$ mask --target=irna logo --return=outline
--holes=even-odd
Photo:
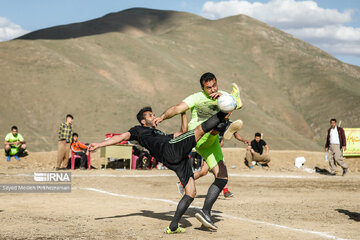
[[[34,180],[38,182],[71,182],[71,173],[69,172],[46,172],[36,173],[35,171],[34,176]]]

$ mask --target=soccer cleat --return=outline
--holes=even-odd
[[[260,168],[264,167],[258,162],[256,163],[258,167],[259,165]]]
[[[171,230],[168,226],[167,229],[166,228],[165,233],[170,234],[182,233],[186,232],[186,229],[184,228],[178,227],[175,231],[171,231]]]
[[[232,197],[233,196],[233,192],[232,194],[228,189],[225,193],[224,191],[224,197],[227,198]]]
[[[346,168],[344,168],[343,171],[342,176],[345,176],[346,174],[348,169]]]
[[[198,213],[195,214],[195,216],[197,219],[198,220],[206,227],[212,230],[216,230],[218,229],[211,220],[210,216],[207,215],[200,209]]]
[[[225,132],[224,135],[224,139],[226,140],[230,140],[232,138],[233,134],[240,130],[242,128],[243,124],[244,123],[240,120],[235,120],[237,121],[232,122],[228,128]]]
[[[9,163],[11,159],[11,156],[6,156],[6,159]]]
[[[240,96],[240,89],[236,83],[232,83],[232,90],[231,95],[234,96],[234,97],[236,100],[237,105],[236,110],[241,108],[242,106],[242,102]]]
[[[253,166],[249,166],[250,169],[253,169]]]
[[[14,158],[19,161],[20,161],[19,157],[16,155],[14,155]]]
[[[177,182],[177,184],[178,190],[182,197],[183,195],[184,197],[185,192],[184,191],[183,184],[182,186],[181,182]]]

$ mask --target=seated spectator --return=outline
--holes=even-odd
[[[19,132],[18,134],[18,129],[16,126],[12,126],[11,130],[12,132],[7,134],[5,138],[4,144],[4,148],[7,161],[10,161],[11,156],[14,156],[16,160],[20,160],[18,156],[22,154],[25,151],[26,147],[25,141],[21,134]]]
[[[269,147],[264,140],[261,139],[261,134],[259,133],[255,133],[255,138],[248,147],[246,154],[246,162],[249,168],[252,169],[255,164],[251,164],[253,163],[253,161],[260,167],[262,167],[262,165],[267,165],[267,167],[270,160],[269,151]],[[265,153],[263,150],[264,146],[265,148]]]
[[[147,149],[143,147],[136,141],[132,141],[131,144],[133,144],[133,154],[137,156],[138,156],[136,163],[136,169],[150,169],[154,168],[157,164],[157,162],[154,157],[150,155],[150,153]]]
[[[78,135],[77,133],[73,133],[72,135],[72,139],[71,150],[74,154],[80,156],[81,158],[80,164],[80,168],[81,170],[85,170],[86,169],[85,167],[87,163],[87,154],[86,156],[87,147],[86,145],[78,141]]]

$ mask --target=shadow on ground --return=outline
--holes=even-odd
[[[359,222],[360,220],[360,213],[348,211],[349,210],[339,209],[334,209],[340,213],[342,213],[348,216],[349,218],[349,219]]]
[[[137,213],[133,213],[122,215],[117,215],[105,217],[101,217],[95,218],[95,220],[99,220],[110,219],[128,217],[136,216],[140,216],[152,218],[161,220],[165,220],[170,222],[173,218],[175,211],[161,212],[157,212],[146,210],[139,210],[141,211]],[[180,226],[184,227],[188,227],[192,226],[191,222],[187,220],[189,219],[187,218],[195,218],[195,214],[197,211],[197,209],[190,208],[186,212],[182,217],[180,221]],[[218,213],[222,213],[218,211],[212,211],[213,215],[212,214],[212,219],[214,223],[218,222],[222,220],[220,215],[215,214]],[[199,230],[206,231],[212,231],[207,228],[201,225],[201,227],[195,229]]]

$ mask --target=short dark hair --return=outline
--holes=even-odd
[[[217,80],[214,74],[209,72],[205,73],[201,76],[200,81],[201,86],[203,89],[204,85],[204,82],[208,82],[214,79],[217,81]]]
[[[255,133],[255,137],[261,137],[261,133],[257,132]]]
[[[330,122],[335,121],[336,122],[338,121],[334,118],[333,117],[330,121]]]
[[[17,126],[13,126],[12,125],[11,130],[15,130],[13,129],[18,130]]]
[[[75,119],[74,118],[71,114],[67,114],[66,117],[66,119],[70,117],[71,119]]]
[[[145,106],[147,107],[144,107],[139,111],[137,115],[137,119],[142,126],[141,120],[145,119],[144,118],[144,112],[152,112],[152,108],[149,106]]]
[[[76,133],[74,133],[73,132],[72,137],[77,136],[78,138],[78,134]]]

